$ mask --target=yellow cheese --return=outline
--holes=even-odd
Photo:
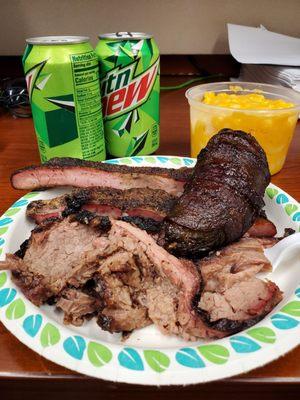
[[[294,103],[287,102],[281,99],[271,99],[267,98],[263,95],[258,93],[244,94],[233,94],[223,93],[205,92],[203,98],[202,102],[206,104],[222,107],[237,109],[260,110],[273,110],[290,108],[294,107]]]

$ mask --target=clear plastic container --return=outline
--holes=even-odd
[[[284,164],[290,143],[294,134],[295,128],[300,110],[300,95],[292,90],[284,87],[266,84],[241,82],[223,82],[217,83],[204,84],[196,86],[187,90],[186,95],[190,105],[191,133],[191,156],[196,157],[202,148],[205,147],[210,138],[224,128],[230,128],[234,130],[242,130],[251,134],[255,137],[266,152],[271,174],[274,174],[280,171]],[[202,103],[204,93],[207,92],[235,94],[241,95],[250,94],[257,91],[265,97],[269,99],[280,99],[286,102],[293,103],[294,107],[278,109],[238,109]],[[232,90],[233,86],[241,88],[240,90]]]

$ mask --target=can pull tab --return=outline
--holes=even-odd
[[[125,36],[133,37],[132,33],[130,32],[116,32],[116,36],[119,37],[125,37],[123,36],[127,37]]]

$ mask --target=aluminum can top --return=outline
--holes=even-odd
[[[35,37],[26,39],[27,44],[38,45],[57,45],[76,44],[88,42],[90,41],[89,37],[83,36],[46,36],[42,37]]]
[[[150,39],[154,36],[153,35],[142,32],[117,32],[113,33],[106,33],[98,35],[99,39],[122,40],[122,39],[127,40],[135,40]]]

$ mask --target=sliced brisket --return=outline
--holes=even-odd
[[[274,283],[261,281],[254,276],[258,272],[272,268],[263,252],[263,248],[274,244],[277,239],[254,239],[246,238],[235,244],[226,248],[219,254],[200,263],[200,275],[193,262],[174,257],[157,244],[151,236],[135,227],[120,221],[115,221],[107,238],[107,246],[102,256],[99,269],[94,277],[96,284],[96,291],[103,301],[104,307],[98,314],[98,323],[102,328],[111,332],[128,331],[145,326],[152,322],[164,333],[178,335],[186,339],[222,337],[254,324],[265,316],[281,299],[281,292]],[[236,306],[240,301],[239,309],[229,314],[228,309],[231,303]],[[220,305],[220,310],[212,303],[216,299]]]
[[[97,267],[98,256],[102,251],[102,232],[110,228],[110,223],[107,217],[96,217],[89,220],[86,215],[78,214],[75,219],[71,217],[60,221],[51,221],[41,225],[33,230],[25,251],[22,258],[18,257],[18,253],[15,255],[10,254],[6,255],[6,260],[0,263],[0,269],[8,269],[12,271],[13,280],[22,290],[28,299],[37,305],[41,305],[51,297],[59,295],[68,284],[78,287],[85,283],[92,275]]]
[[[258,272],[265,271],[271,271],[272,267],[268,260],[264,255],[263,249],[276,243],[278,239],[259,239],[243,238],[238,242],[226,247],[221,251],[212,256],[202,260],[199,265],[203,282],[203,287],[198,305],[198,313],[206,322],[210,326],[215,329],[229,333],[234,333],[252,325],[261,319],[275,307],[282,300],[282,294],[274,282],[261,280],[255,276]]]
[[[163,333],[175,334],[187,339],[222,337],[254,324],[273,308],[281,300],[281,293],[274,283],[261,281],[254,276],[257,272],[271,268],[263,253],[263,246],[271,246],[276,239],[257,239],[245,238],[235,244],[224,249],[216,255],[201,261],[199,268],[191,261],[177,258],[158,245],[152,236],[127,222],[96,216],[85,209],[62,220],[43,223],[34,230],[24,251],[23,258],[13,255],[7,255],[6,260],[0,264],[2,269],[11,269],[14,280],[28,298],[39,306],[47,301],[53,301],[65,314],[65,322],[80,325],[85,318],[96,315],[98,323],[102,328],[111,332],[127,332],[154,323]]]
[[[152,322],[164,333],[180,335],[188,339],[192,337],[189,332],[197,325],[197,337],[218,336],[218,332],[206,327],[197,316],[193,308],[193,299],[200,287],[200,277],[194,264],[190,261],[178,259],[165,251],[162,247],[158,246],[154,239],[145,232],[123,221],[114,221],[110,232],[107,238],[107,247],[103,253],[103,258],[95,278],[97,283],[96,290],[103,300],[105,305],[98,318],[98,323],[102,328],[111,332],[130,331],[134,329],[143,327]]]
[[[192,170],[187,168],[173,169],[154,167],[132,167],[128,166],[80,160],[73,158],[54,158],[44,164],[37,166],[26,167],[16,171],[11,177],[12,186],[17,189],[22,189],[33,190],[43,188],[63,186],[86,187],[96,187],[94,186],[110,187],[116,189],[145,188],[160,189],[175,195],[180,195],[183,191],[184,185],[191,175]]]
[[[86,188],[84,189],[75,189],[71,194],[67,194],[50,200],[39,200],[31,202],[27,207],[26,215],[38,223],[49,218],[66,216],[70,214],[75,213],[80,209],[84,209],[95,213],[99,215],[106,215],[118,219],[123,219],[129,222],[133,222],[138,226],[152,232],[158,232],[161,226],[161,222],[172,207],[175,201],[175,197],[162,190],[157,190],[146,188],[136,188],[123,190],[107,188]]]

